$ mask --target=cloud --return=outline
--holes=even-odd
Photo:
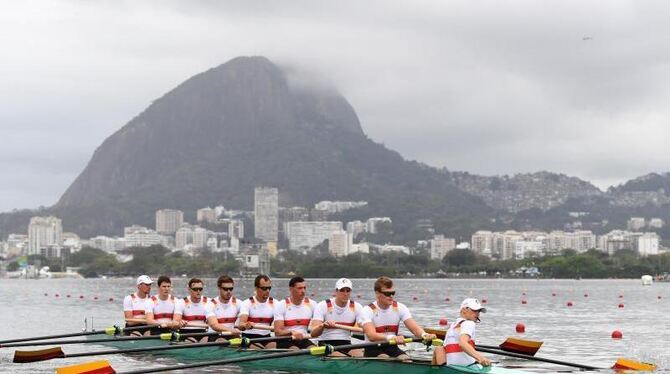
[[[240,55],[264,55],[283,66],[294,66],[333,84],[352,102],[369,136],[408,157],[433,165],[491,175],[548,170],[578,176],[604,187],[653,171],[666,171],[670,155],[664,153],[663,139],[668,138],[670,55],[667,45],[669,4],[661,1],[498,1],[347,1],[329,2],[295,1],[67,1],[55,2],[30,0],[3,3],[0,15],[0,42],[3,46],[3,68],[0,72],[0,132],[0,173],[12,182],[4,184],[0,210],[52,204],[82,169],[98,145],[156,99],[191,76]]]

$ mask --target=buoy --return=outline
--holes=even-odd
[[[623,303],[619,303],[618,306],[618,308],[624,308],[624,304]]]
[[[114,300],[114,299],[110,297],[108,300],[109,302],[113,302]]]
[[[570,301],[568,301],[567,304],[568,307],[572,307],[573,305],[574,304]]]
[[[413,299],[413,301],[418,301],[418,297],[414,296]]]
[[[524,333],[525,331],[525,325],[522,323],[517,323],[515,328],[517,333]]]
[[[448,322],[447,318],[441,318],[439,321],[439,325],[443,326],[448,324]]]
[[[98,297],[96,296],[95,295],[94,300],[98,300]]]
[[[361,299],[359,298],[362,298],[360,294],[359,295],[358,293],[357,298]]]
[[[623,298],[623,295],[621,294],[617,297],[622,298]]]
[[[586,292],[584,295],[585,298],[589,296],[588,295]]]
[[[659,299],[662,299],[662,297],[663,296],[659,295],[658,294],[657,299],[661,300]]]
[[[552,297],[555,297],[556,295],[556,293],[552,293]]]
[[[450,300],[451,299],[447,297],[446,299],[445,297],[445,302],[449,302]]]
[[[311,292],[310,297],[314,297],[315,295],[316,294],[312,293]]]
[[[66,297],[69,298],[72,296],[68,294],[67,293]]]
[[[526,292],[522,292],[522,295],[525,296],[526,294]]]
[[[487,299],[482,299],[481,302],[482,304],[486,304],[487,303]]]
[[[48,296],[48,293],[44,293],[44,296]],[[660,298],[660,297],[659,296],[659,298]]]
[[[622,339],[623,335],[621,331],[617,330],[614,330],[611,335],[612,339]]]
[[[54,296],[58,298],[60,295],[56,293]]]
[[[523,299],[525,300],[521,300],[521,304],[525,305],[526,303],[527,305],[527,300]]]

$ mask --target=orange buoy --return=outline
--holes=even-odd
[[[572,307],[573,305],[574,304],[570,301],[568,301],[567,304],[568,307]]]
[[[525,331],[525,325],[522,323],[517,323],[515,328],[517,333],[524,333]]]
[[[439,325],[443,326],[448,324],[448,322],[447,318],[441,318],[439,321]]]
[[[623,303],[619,303],[618,306],[618,308],[624,308],[624,304]]]
[[[611,335],[612,339],[622,339],[623,335],[621,331],[617,330],[614,330]]]

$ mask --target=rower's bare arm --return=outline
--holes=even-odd
[[[146,313],[146,323],[150,325],[158,325],[158,324],[155,320],[154,316],[152,312],[148,312],[150,313]]]
[[[374,324],[372,322],[368,322],[363,325],[363,331],[364,333],[370,341],[386,341],[387,339],[385,334],[380,333],[376,332]]]
[[[285,329],[285,325],[283,320],[275,320],[274,323],[274,330],[275,336],[282,336],[291,335],[291,333],[289,330]]]
[[[248,314],[241,314],[237,317],[239,317],[239,324],[238,328],[243,331],[247,329],[251,329],[250,323],[248,321]]]
[[[478,352],[476,350],[469,342],[471,338],[468,334],[461,334],[459,338],[459,345],[462,350],[466,353],[472,357],[479,363],[484,366],[488,366],[492,363],[489,359],[483,356]]]
[[[319,320],[312,319],[310,322],[309,327],[311,337],[315,338],[321,336],[322,332],[323,334],[324,325],[323,321]]]

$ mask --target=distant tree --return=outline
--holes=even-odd
[[[18,262],[14,261],[11,261],[7,266],[7,271],[16,271],[19,269],[19,265]]]

